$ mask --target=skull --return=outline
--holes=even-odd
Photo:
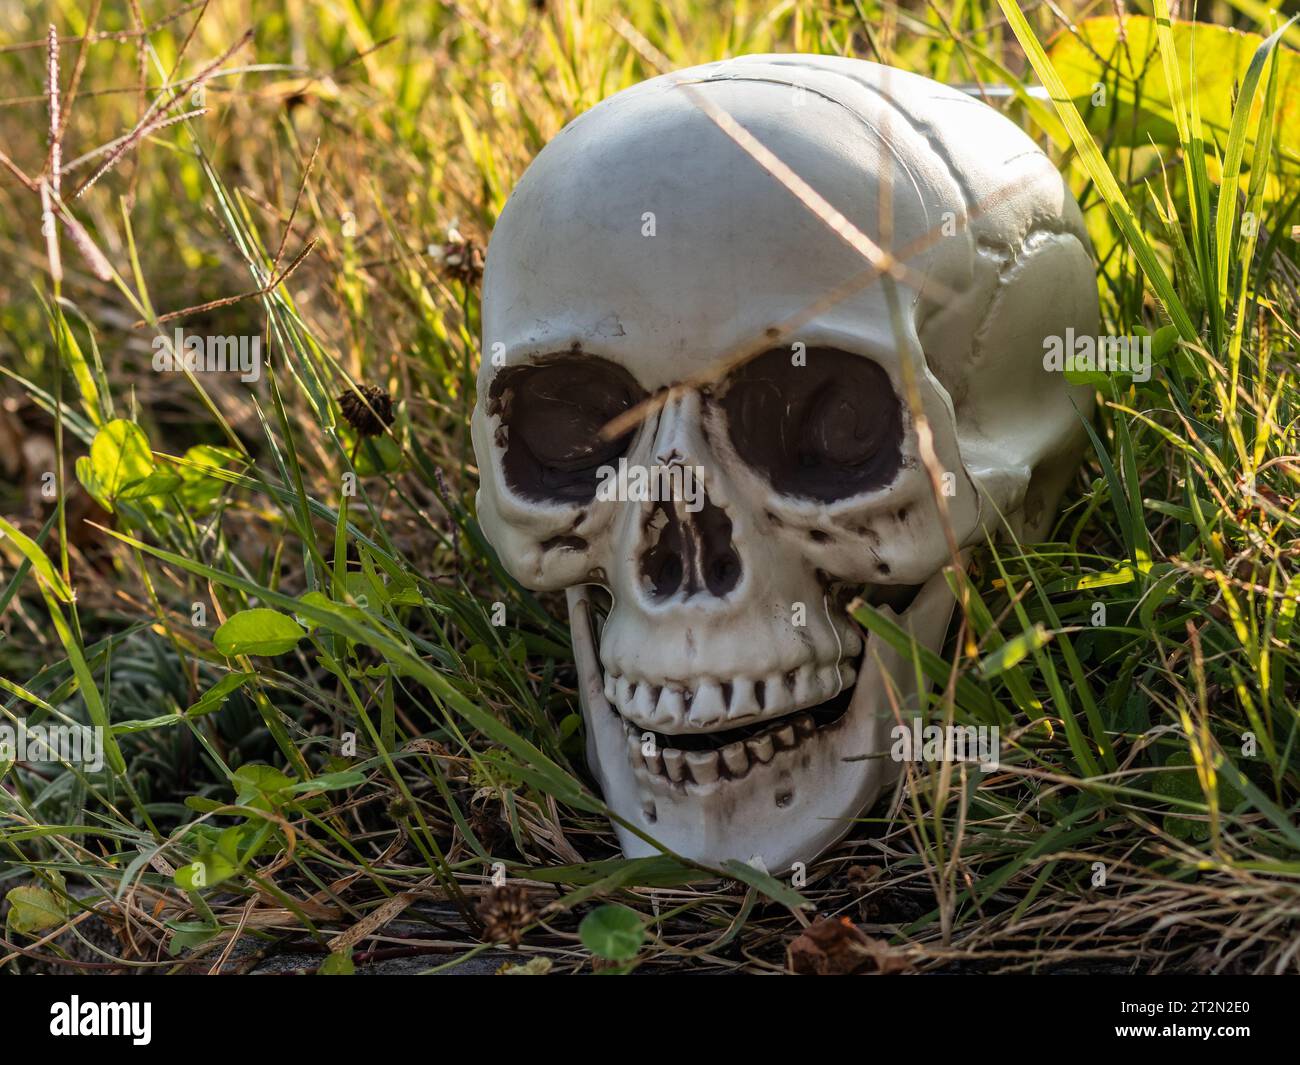
[[[566,590],[591,764],[628,856],[655,853],[646,836],[696,861],[759,860],[773,872],[813,858],[840,838],[899,770],[888,758],[890,728],[918,714],[923,697],[913,662],[856,629],[844,610],[847,597],[862,593],[929,650],[940,651],[955,606],[943,569],[958,550],[1006,529],[1029,539],[1043,534],[1078,460],[1091,393],[1044,369],[1045,338],[1097,332],[1097,289],[1081,213],[1057,170],[1017,127],[981,102],[921,77],[848,58],[777,55],[726,60],[653,79],[612,96],[568,125],[535,159],[506,205],[490,242],[483,293],[484,356],[473,423],[480,524],[511,574],[532,590]],[[841,226],[740,145],[732,119],[875,245],[895,250],[905,267],[876,280]],[[668,498],[629,475],[609,494],[611,469],[682,474]]]

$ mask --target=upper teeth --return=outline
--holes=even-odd
[[[609,672],[605,674],[605,696],[623,718],[643,728],[670,733],[699,729],[729,728],[750,721],[773,718],[829,700],[853,684],[857,671],[846,661],[835,664],[806,664],[790,671],[757,678],[740,677],[726,680],[707,678],[692,682],[640,679]]]

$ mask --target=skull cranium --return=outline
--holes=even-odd
[[[516,188],[493,233],[484,280],[484,352],[472,433],[481,473],[479,521],[507,568],[530,589],[567,589],[592,768],[613,811],[675,851],[701,860],[760,859],[774,871],[814,856],[840,837],[897,770],[882,755],[896,714],[917,712],[914,666],[857,630],[844,611],[845,593],[863,588],[931,651],[940,649],[954,606],[942,569],[953,553],[1006,526],[1030,538],[1042,533],[1077,462],[1090,393],[1043,369],[1045,337],[1096,333],[1097,293],[1082,217],[1058,171],[1021,131],[985,104],[918,76],[847,58],[751,55],[653,79],[611,97],[571,123],[541,152]],[[718,125],[728,115],[862,233],[906,265],[879,279],[848,240]],[[605,498],[601,478],[622,461],[627,468],[691,471],[699,498]],[[612,440],[601,429],[653,397],[648,414]],[[618,826],[626,854],[650,853],[641,837]]]

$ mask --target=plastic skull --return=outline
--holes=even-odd
[[[859,593],[894,614],[925,648],[940,650],[955,606],[942,569],[953,557],[939,506],[959,548],[1008,527],[1030,538],[1043,532],[1078,459],[1091,395],[1043,368],[1044,338],[1097,332],[1097,291],[1081,214],[1060,175],[1026,135],[994,110],[960,92],[897,70],[846,58],[774,55],[726,60],[649,80],[611,97],[570,123],[536,158],[514,191],[491,237],[483,291],[483,358],[473,423],[480,523],[508,569],[529,589],[567,591],[591,768],[613,812],[675,852],[708,862],[759,860],[774,873],[811,859],[843,835],[898,771],[888,757],[890,729],[918,712],[915,668],[847,618],[845,599]],[[739,144],[733,121],[876,245],[894,250],[906,268],[883,282],[837,226]],[[628,856],[655,852],[639,834],[615,825]],[[651,396],[623,435],[601,430]]]

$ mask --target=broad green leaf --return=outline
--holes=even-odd
[[[273,767],[261,764],[250,764],[241,767],[234,772],[232,782],[235,788],[237,802],[245,805],[256,804],[258,799],[267,799],[272,806],[277,805],[282,795],[288,792],[294,783],[293,779]]]
[[[226,486],[226,482],[212,474],[241,459],[239,453],[230,448],[204,444],[189,448],[175,469],[181,480],[178,495],[182,503],[196,514],[203,515],[210,511]]]
[[[1123,21],[1123,42],[1118,19],[1108,16],[1086,19],[1056,35],[1049,44],[1049,57],[1094,134],[1122,136],[1127,144],[1179,144],[1177,121],[1162,63],[1157,53],[1157,21],[1149,16],[1127,15]],[[1266,38],[1211,23],[1175,21],[1171,27],[1185,99],[1195,91],[1203,127],[1223,146],[1230,130],[1236,89],[1244,80],[1255,53]],[[1290,163],[1300,163],[1300,54],[1283,48],[1279,52],[1279,88],[1277,139]],[[1103,106],[1090,106],[1097,84],[1103,85],[1109,103]],[[1191,61],[1193,47],[1197,60],[1194,70]],[[1112,99],[1117,87],[1119,99]]]
[[[996,0],[1010,28],[1023,49],[1034,71],[1038,75],[1088,174],[1138,261],[1147,280],[1163,304],[1183,340],[1200,343],[1200,334],[1171,278],[1145,234],[1143,227],[1086,124],[1085,120],[1071,98],[1060,74],[1037,38],[1025,14],[1014,0]]]
[[[317,970],[317,975],[354,975],[356,971],[355,964],[352,957],[352,947],[343,950],[334,952],[328,955]]]
[[[237,866],[230,858],[216,851],[209,851],[192,862],[177,869],[174,875],[174,883],[183,890],[199,890],[215,887],[231,877],[237,872]]]
[[[29,885],[13,888],[5,895],[10,907],[5,926],[11,931],[31,935],[56,927],[66,920],[66,911],[64,903],[55,893],[47,888]]]
[[[274,656],[292,650],[307,632],[290,616],[268,608],[252,608],[233,615],[215,633],[213,641],[218,651],[228,657],[243,655]]]
[[[207,476],[206,471],[222,469],[228,465],[241,459],[240,453],[231,448],[205,444],[192,446],[187,450],[179,467],[182,477],[186,478]]]
[[[1178,340],[1178,331],[1173,325],[1165,325],[1157,329],[1152,336],[1152,361],[1154,365],[1161,366],[1172,363],[1177,354]]]
[[[217,935],[222,930],[219,926],[203,922],[179,922],[167,926],[174,930],[167,947],[169,956],[176,957],[191,949],[202,945]]]
[[[307,606],[330,609],[335,606],[334,602],[321,591],[311,591],[301,597],[301,602]],[[318,622],[311,618],[295,613],[295,619],[309,633],[315,632],[319,626]]]
[[[124,419],[117,419],[108,423],[95,434],[88,458],[79,459],[76,465],[76,472],[84,487],[106,510],[113,511],[115,500],[122,498],[124,490],[146,480],[154,470],[155,466],[147,436],[134,422]]]
[[[348,597],[361,609],[376,611],[388,601],[387,592],[381,582],[372,583],[368,575],[359,571],[348,571],[344,578],[344,589]]]
[[[1165,771],[1155,775],[1151,791],[1160,796],[1198,803],[1206,803],[1191,753],[1179,751],[1170,756],[1165,764]],[[1203,841],[1210,837],[1210,826],[1208,820],[1195,820],[1171,812],[1164,819],[1164,827],[1172,836],[1187,841]],[[1242,800],[1243,796],[1225,775],[1216,774],[1219,808],[1223,811],[1232,811]]]
[[[198,843],[198,851],[194,860],[178,869],[174,875],[174,882],[184,890],[201,890],[215,887],[238,873],[246,860],[259,852],[259,845],[271,840],[272,827],[268,822],[257,826],[242,824],[219,830],[211,825],[197,825],[191,830]],[[263,799],[246,804],[265,809],[269,806]],[[278,843],[272,841],[270,845],[278,847]]]
[[[181,479],[178,475],[162,469],[154,469],[149,475],[124,487],[118,494],[117,499],[134,500],[167,495],[176,489],[181,483]]]
[[[644,942],[645,932],[641,919],[637,913],[626,907],[615,905],[603,905],[586,915],[579,926],[579,935],[583,944],[596,956],[610,961],[625,962],[634,958]]]
[[[400,467],[402,459],[400,447],[394,440],[387,436],[381,436],[365,439],[357,450],[355,465],[356,472],[362,477],[370,477],[382,473],[392,472]]]

